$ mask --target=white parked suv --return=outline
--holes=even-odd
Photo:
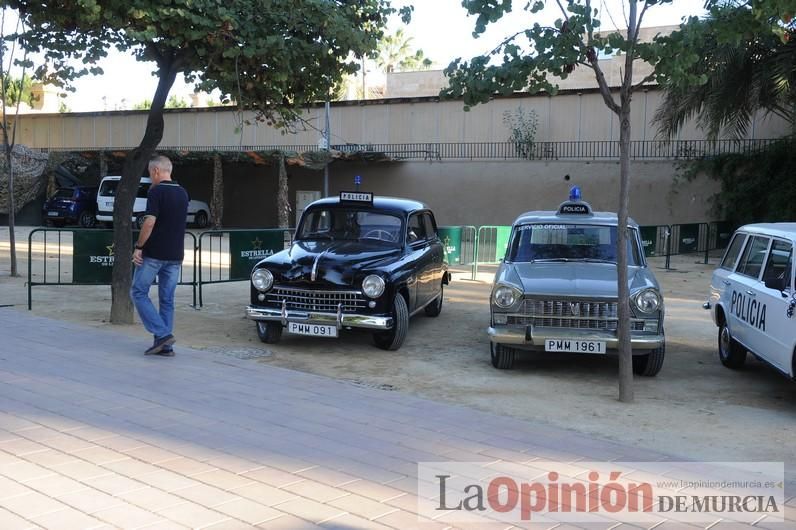
[[[791,378],[796,377],[794,362],[796,347],[796,291],[794,283],[794,245],[796,241],[796,223],[747,224],[736,231],[719,266],[712,276],[710,298],[702,307],[711,310],[713,319],[718,328],[718,347],[720,360],[726,367],[739,368],[745,363],[747,351]]]
[[[97,196],[97,222],[111,223],[113,219],[113,211],[116,192],[121,176],[107,176],[102,179]],[[136,226],[140,227],[143,220],[143,216],[146,211],[147,196],[151,183],[151,178],[142,176],[134,203],[132,220]],[[197,200],[189,200],[186,222],[200,228],[205,228],[209,222],[209,207],[207,203]]]

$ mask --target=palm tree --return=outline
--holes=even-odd
[[[403,29],[398,29],[395,34],[385,36],[379,45],[376,61],[379,67],[383,69],[387,74],[396,71],[408,70],[429,69],[432,64],[432,60],[425,58],[422,50],[413,50],[411,45],[413,38],[405,36]]]
[[[693,119],[712,139],[726,133],[740,139],[747,135],[754,116],[759,110],[782,117],[794,125],[796,98],[796,35],[791,24],[780,25],[777,32],[753,30],[757,21],[748,6],[742,4],[722,5],[712,10],[709,17],[701,20],[693,19],[683,25],[681,33],[676,37],[689,45],[688,52],[699,58],[688,73],[701,78],[704,83],[698,86],[673,78],[661,82],[664,91],[663,100],[653,119],[658,123],[660,136],[671,138],[688,121]],[[747,31],[737,32],[735,40],[726,38],[729,28],[747,27]]]

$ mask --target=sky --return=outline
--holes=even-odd
[[[528,0],[514,0],[515,11],[489,27],[486,33],[477,39],[471,37],[476,17],[469,17],[460,0],[396,0],[395,5],[413,4],[415,8],[411,23],[403,31],[412,38],[412,46],[423,50],[425,56],[433,60],[435,67],[443,68],[457,57],[469,58],[490,51],[504,38],[530,25],[533,21],[529,13],[521,10]],[[72,112],[109,110],[131,108],[134,104],[151,98],[156,86],[156,79],[151,76],[152,64],[137,62],[129,56],[115,53],[100,64],[105,73],[101,76],[85,77],[74,83],[77,92],[69,94],[65,101]],[[645,16],[643,27],[679,24],[684,16],[704,14],[701,0],[674,0],[670,5],[652,7]],[[624,27],[622,5],[627,3],[620,0],[594,0],[593,5],[611,16],[602,16],[603,28]],[[192,88],[184,83],[180,75],[170,93],[188,101]],[[555,2],[550,2],[540,21],[551,24],[560,14]],[[390,33],[404,26],[396,16],[390,23]]]

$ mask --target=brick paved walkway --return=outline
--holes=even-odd
[[[202,528],[225,529],[252,528],[449,528],[444,516],[428,522],[417,517],[417,462],[455,460],[524,463],[534,460],[564,461],[577,474],[579,461],[652,461],[666,459],[666,455],[595,439],[567,431],[293,371],[225,355],[179,348],[175,358],[146,357],[141,354],[146,342],[122,334],[37,317],[7,308],[0,313],[0,529],[45,528]],[[514,528],[506,523],[482,524],[472,528]],[[619,527],[608,520],[592,528]],[[657,528],[678,528],[682,526],[665,523]]]

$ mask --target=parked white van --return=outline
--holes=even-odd
[[[747,224],[736,231],[718,268],[712,275],[710,299],[702,306],[711,311],[713,319],[718,328],[718,349],[721,362],[727,367],[738,368],[743,366],[748,352],[792,378],[796,377],[795,355],[796,351],[796,294],[794,252],[796,241],[796,223]]]
[[[97,222],[112,223],[114,203],[116,192],[121,176],[108,176],[102,179],[97,196]],[[139,186],[134,203],[132,220],[136,227],[140,227],[146,210],[147,196],[152,180],[148,177],[142,177]],[[207,203],[197,200],[189,200],[186,222],[192,224],[199,228],[205,228],[209,222],[209,207]]]

